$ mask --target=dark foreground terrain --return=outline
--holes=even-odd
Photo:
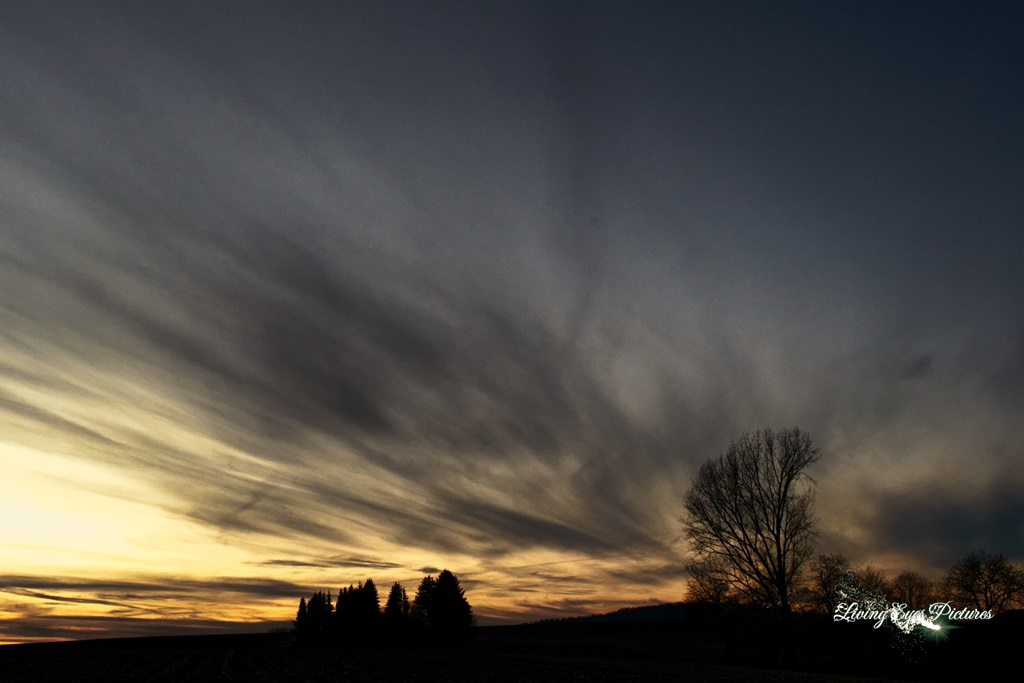
[[[420,649],[396,651],[385,648],[364,648],[359,651],[297,649],[286,635],[223,637],[188,637],[7,646],[0,648],[0,678],[5,681],[198,681],[311,681],[435,681],[439,683],[470,681],[523,682],[560,681],[691,681],[703,683],[745,683],[757,681],[801,682],[820,681],[866,681],[870,679],[807,673],[782,672],[670,661],[562,656],[510,652],[503,654],[468,648],[429,651]]]
[[[440,683],[459,681],[535,682],[550,681],[692,681],[696,683],[774,681],[780,682],[902,680],[973,680],[991,672],[1005,653],[1010,652],[1020,624],[1011,629],[993,624],[955,635],[952,644],[934,644],[931,651],[908,659],[887,647],[875,630],[848,631],[826,622],[813,624],[799,633],[800,651],[793,671],[778,670],[770,634],[736,625],[726,628],[691,622],[544,624],[473,629],[473,638],[462,643],[435,642],[423,634],[400,645],[381,637],[342,646],[303,646],[290,634],[163,637],[0,646],[0,682],[27,681],[218,681],[436,681]]]

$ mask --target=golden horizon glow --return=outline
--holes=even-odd
[[[621,591],[603,575],[623,569],[623,557],[593,558],[579,553],[539,549],[507,554],[495,563],[484,562],[469,554],[425,552],[383,540],[372,522],[353,519],[348,531],[358,530],[359,541],[348,546],[352,555],[383,566],[330,566],[330,557],[346,553],[330,544],[248,534],[227,535],[174,512],[181,507],[169,493],[110,465],[20,445],[0,443],[0,466],[7,475],[0,483],[0,545],[4,550],[0,576],[16,577],[41,587],[23,588],[12,586],[0,588],[0,642],[11,643],[102,636],[149,622],[171,627],[178,621],[185,628],[198,620],[208,629],[219,623],[289,622],[300,598],[317,590],[333,591],[372,577],[383,597],[392,583],[399,580],[411,594],[424,572],[417,569],[449,568],[462,578],[477,616],[496,623],[578,614],[626,606],[620,601],[603,599],[601,595]],[[65,636],[14,636],[3,631],[7,620],[74,618],[73,624],[63,626]],[[670,581],[659,587],[651,584],[629,605],[681,599],[681,584]],[[348,479],[384,497],[389,490],[385,481],[366,469]],[[277,597],[261,595],[264,580],[296,585],[295,596]],[[352,474],[358,461],[342,458],[332,471]],[[544,591],[536,587],[538,571],[545,581],[560,581]],[[411,503],[414,487],[405,486],[404,494]],[[325,566],[302,566],[326,559]],[[232,583],[230,591],[217,587]]]

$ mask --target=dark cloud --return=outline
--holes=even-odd
[[[1012,334],[1010,343],[1004,348],[997,350],[995,362],[986,379],[992,393],[998,404],[1012,406],[1016,409],[1024,409],[1024,330],[1017,330]]]
[[[874,505],[876,512],[868,527],[878,551],[904,553],[930,568],[945,571],[960,558],[973,551],[984,550],[1006,555],[1015,561],[1024,560],[1024,489],[1013,479],[995,482],[979,491],[971,490],[973,483],[968,476],[962,483],[968,490],[951,482],[925,490],[901,492],[885,497],[878,497]]]
[[[118,607],[124,607],[123,603],[115,602],[97,598],[86,598],[56,595],[14,587],[5,587],[1,590],[8,593],[34,598],[51,602],[64,602],[76,604],[91,604]]]
[[[673,554],[666,553],[661,556],[666,557],[670,560],[660,562],[657,556],[638,565],[630,566],[628,561],[622,569],[607,569],[603,571],[613,579],[632,586],[646,586],[655,587],[665,582],[672,582],[682,585],[683,571],[683,562],[681,558],[673,558]]]
[[[257,563],[259,564],[269,566],[294,567],[323,567],[332,566],[329,564],[324,562],[292,560],[269,560]]]
[[[0,630],[7,640],[31,642],[42,640],[76,640],[93,637],[110,638],[229,634],[234,633],[265,633],[274,628],[288,627],[289,622],[269,622],[233,621],[197,618],[184,618],[162,619],[109,616],[47,615],[43,617],[24,617],[0,620]]]
[[[0,580],[0,591],[22,594],[29,592],[44,592],[56,596],[48,598],[56,600],[83,599],[75,596],[58,596],[54,591],[63,591],[75,594],[89,593],[120,596],[124,600],[133,597],[152,599],[177,599],[182,596],[197,597],[219,593],[236,593],[254,597],[275,598],[299,596],[307,592],[306,587],[282,580],[251,577],[229,577],[211,580],[190,579],[173,576],[144,577],[137,580],[80,580],[28,575],[1,575]]]
[[[479,469],[482,460],[532,457],[547,461],[577,449],[586,464],[568,483],[578,498],[609,507],[602,540],[557,521],[473,505],[438,488],[434,501],[442,516],[466,521],[463,537],[492,538],[510,548],[522,543],[599,547],[633,536],[642,516],[603,494],[632,469],[631,480],[651,476],[647,468],[626,466],[622,458],[664,458],[665,444],[641,451],[636,444],[650,441],[586,366],[587,360],[540,322],[464,296],[418,303],[405,301],[386,288],[346,281],[353,277],[295,243],[250,228],[255,239],[230,256],[253,272],[237,285],[219,282],[216,273],[198,270],[191,283],[207,297],[197,301],[187,292],[175,302],[131,302],[125,293],[112,291],[101,282],[120,267],[113,263],[103,275],[52,274],[71,300],[81,301],[97,318],[113,320],[118,336],[110,338],[105,327],[95,331],[126,354],[144,354],[154,366],[179,379],[173,389],[197,411],[213,413],[191,428],[210,430],[210,436],[276,462],[293,457],[287,448],[272,450],[259,437],[288,442],[305,429],[331,433],[375,465],[430,487],[445,487],[444,478]],[[343,539],[343,535],[292,509],[295,501],[268,483],[240,488],[241,481],[221,478],[190,489],[195,497],[183,509],[197,520],[230,531],[250,532],[280,529]],[[334,487],[319,494],[326,505],[337,506],[345,500],[369,514],[408,519],[403,538],[418,536],[421,543],[431,538],[428,526],[386,504]],[[192,476],[196,458],[172,452],[143,435],[132,434],[116,445],[126,454],[143,445],[156,456],[146,466],[166,469],[164,475]],[[404,454],[394,444],[421,444],[446,451],[452,463],[446,468]],[[171,291],[164,272],[153,270],[131,275],[151,291]],[[188,327],[170,326],[168,317],[184,307]],[[218,320],[217,312],[230,313],[237,326]]]
[[[404,566],[396,563],[355,557],[338,557],[331,560],[335,566],[344,567],[356,567],[378,569],[386,569],[401,568]]]
[[[609,540],[591,536],[577,529],[542,518],[478,501],[456,500],[445,501],[447,505],[462,516],[468,533],[479,536],[476,540],[481,541],[487,538],[497,538],[513,547],[541,547],[546,546],[565,549],[599,551],[613,546]]]
[[[902,379],[907,380],[913,380],[922,378],[926,376],[931,372],[933,360],[932,355],[923,355],[914,359],[907,363],[902,373]]]
[[[258,563],[265,566],[286,567],[309,567],[332,568],[355,568],[390,569],[403,568],[401,564],[354,557],[338,557],[319,560],[298,560],[276,559],[263,561]]]
[[[42,428],[49,432],[59,434],[68,439],[105,447],[122,445],[106,437],[96,431],[47,410],[0,393],[0,405],[6,413],[15,415],[34,424],[35,429]]]

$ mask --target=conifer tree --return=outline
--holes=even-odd
[[[409,619],[410,606],[406,591],[399,582],[395,582],[390,590],[384,610],[384,621],[390,625],[399,625],[407,623]]]
[[[372,578],[368,578],[365,584],[362,585],[361,598],[361,621],[368,625],[376,623],[380,615],[380,602],[378,592]]]
[[[468,628],[472,622],[472,608],[468,602],[456,576],[446,568],[438,576],[431,592],[429,613],[428,620],[431,626],[447,631],[458,631]]]
[[[294,627],[296,632],[300,633],[304,632],[308,625],[307,622],[307,605],[304,597],[301,597],[297,613],[296,618],[293,622]]]
[[[347,588],[343,588],[339,590],[335,612],[335,616],[334,621],[342,631],[350,629],[357,621],[356,613],[358,612],[358,596],[356,586],[351,585]]]
[[[411,613],[411,620],[415,623],[425,625],[430,625],[430,617],[432,598],[432,594],[437,581],[430,575],[427,575],[421,580],[414,598]]]
[[[318,590],[307,602],[304,598],[300,598],[299,608],[294,622],[296,631],[303,639],[316,640],[331,630],[332,620],[332,607],[330,595]]]

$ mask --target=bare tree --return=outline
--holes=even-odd
[[[684,500],[686,514],[681,518],[695,558],[719,561],[722,574],[734,588],[752,602],[771,608],[787,618],[791,610],[791,593],[803,566],[813,553],[816,535],[815,528],[813,483],[803,470],[819,459],[820,453],[807,434],[793,427],[776,432],[768,429],[744,434],[722,456],[704,463]]]
[[[891,591],[891,585],[886,572],[868,563],[853,573],[862,595],[873,599],[876,604],[886,606],[890,603]]]
[[[837,606],[842,599],[839,593],[842,580],[845,574],[850,571],[850,564],[845,556],[837,553],[826,555],[821,553],[811,563],[809,577],[811,600],[815,610],[827,615],[833,615]]]
[[[1005,555],[976,551],[958,560],[950,570],[942,583],[942,587],[951,596],[951,601],[962,607],[970,607],[997,612],[1008,606],[1024,603],[1024,569],[1011,563]]]
[[[687,592],[687,600],[692,603],[702,603],[716,607],[720,607],[737,601],[737,596],[723,564],[719,558],[705,558],[690,561],[685,568],[689,578]]]
[[[928,606],[935,598],[935,587],[933,582],[916,572],[910,571],[904,571],[889,583],[890,596],[893,601],[907,605],[911,608],[922,608]]]

